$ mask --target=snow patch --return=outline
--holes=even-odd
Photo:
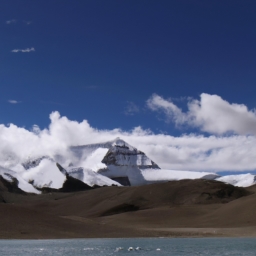
[[[248,173],[249,174],[231,175],[223,176],[219,178],[216,179],[216,180],[229,184],[240,187],[246,187],[250,186],[254,184],[256,184],[256,176]]]
[[[161,182],[174,180],[191,179],[198,179],[203,178],[206,176],[211,177],[211,179],[213,179],[220,176],[213,173],[203,172],[182,171],[176,170],[172,170],[160,169],[156,170],[152,169],[146,169],[141,171],[142,175],[146,181],[151,182]]]
[[[105,164],[101,162],[104,157],[108,151],[108,149],[104,148],[98,148],[89,155],[82,161],[81,160],[80,166],[82,166],[87,169],[90,169],[96,172],[98,169],[105,168],[106,166]]]
[[[111,185],[121,186],[121,184],[115,181],[114,181],[107,177],[95,172],[92,170],[80,167],[78,168],[67,168],[67,171],[69,175],[82,181],[90,186],[98,185],[99,186],[113,186]]]
[[[47,158],[43,158],[36,166],[24,171],[21,175],[23,179],[30,183],[33,183],[33,185],[39,188],[47,187],[52,188],[58,189],[62,187],[66,179],[65,175],[63,175],[57,167],[55,162]]]
[[[18,187],[22,190],[28,193],[33,193],[38,194],[42,193],[36,189],[30,184],[26,181],[17,173],[13,171],[0,166],[0,175],[5,179],[10,182],[12,182],[12,177],[16,178],[18,181]]]

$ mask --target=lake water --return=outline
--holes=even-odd
[[[132,238],[128,239],[74,239],[52,240],[0,240],[0,255],[16,256],[39,255],[43,256],[46,255],[70,255],[74,256],[85,255],[89,256],[102,255],[106,256],[111,255],[164,255],[207,255],[211,256],[216,255],[244,255],[248,256],[252,255],[256,255],[256,238],[136,238]],[[134,250],[128,251],[129,247],[133,247]]]

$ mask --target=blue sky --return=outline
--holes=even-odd
[[[149,129],[156,134],[165,134],[177,137],[192,133],[198,136],[222,136],[222,137],[255,135],[254,124],[256,100],[256,71],[256,2],[249,0],[230,1],[188,0],[153,0],[53,0],[8,0],[0,2],[0,31],[1,35],[0,46],[1,55],[0,62],[0,123],[6,125],[10,123],[29,129],[36,123],[42,130],[50,125],[49,115],[53,110],[68,118],[81,123],[85,118],[93,128],[101,130],[120,128],[126,132],[140,126],[144,129]],[[208,121],[207,112],[210,116],[214,112],[223,124],[212,126],[213,120]],[[187,105],[195,101],[192,108],[199,108],[204,101],[206,111],[197,112]],[[225,109],[217,114],[220,104]],[[224,123],[229,117],[233,118],[230,122]],[[242,108],[237,109],[233,102]],[[240,127],[241,122],[246,125]],[[234,120],[240,121],[237,125]],[[226,111],[226,106],[231,112]]]
[[[5,124],[11,122],[28,127],[36,123],[44,128],[49,122],[48,117],[51,111],[56,110],[72,119],[79,120],[88,119],[93,126],[100,128],[112,128],[119,127],[130,129],[138,125],[155,130],[173,130],[172,125],[161,121],[145,108],[145,101],[154,93],[167,97],[177,98],[188,97],[198,98],[201,93],[217,94],[228,101],[245,104],[250,108],[255,108],[256,54],[255,42],[256,38],[256,5],[255,1],[158,1],[113,1],[82,0],[78,1],[51,1],[10,0],[2,1],[0,10],[1,22],[0,28],[1,34],[0,46],[1,50],[0,72],[1,81],[0,86],[1,90],[0,121]],[[124,115],[126,109],[132,101],[140,110],[132,115]],[[35,51],[12,53],[12,49],[25,49],[34,47]],[[18,105],[7,104],[10,99],[21,101]]]

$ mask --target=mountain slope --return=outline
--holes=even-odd
[[[11,184],[13,184],[15,188],[16,186],[20,189],[25,192],[30,193],[40,194],[40,191],[39,191],[30,184],[25,180],[17,173],[13,171],[0,166],[0,174],[2,178]]]

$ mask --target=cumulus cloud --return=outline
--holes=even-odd
[[[185,123],[187,119],[187,115],[183,113],[181,109],[176,106],[171,100],[166,100],[164,99],[160,96],[156,94],[153,94],[147,101],[147,105],[151,110],[156,111],[162,111],[165,113],[168,123],[169,121],[173,121],[177,124],[181,124]]]
[[[10,52],[16,53],[20,52],[25,53],[27,53],[35,51],[35,48],[33,47],[29,48],[23,49],[14,49]]]
[[[169,99],[165,99],[160,96],[155,94],[150,97],[147,102],[147,106],[153,111],[162,111],[166,115],[166,119],[173,122],[178,125],[183,124],[187,124],[194,127],[198,127],[202,131],[219,135],[231,132],[243,135],[256,135],[256,114],[254,109],[250,110],[243,104],[230,103],[224,100],[219,95],[210,95],[203,92],[200,96],[200,100],[193,99],[188,102],[188,111],[185,113]]]
[[[105,130],[101,130],[91,127],[87,120],[80,122],[70,120],[66,117],[60,115],[57,111],[50,114],[50,123],[48,128],[42,130],[36,125],[30,130],[11,124],[7,126],[0,124],[0,165],[17,171],[21,170],[19,163],[31,158],[47,155],[54,158],[55,157],[61,155],[60,160],[64,165],[73,160],[68,147],[73,146],[103,142],[112,140],[119,137],[143,151],[162,168],[169,169],[203,171],[241,171],[256,170],[256,163],[255,159],[256,151],[256,137],[243,135],[223,136],[205,136],[192,134],[175,137],[170,135],[158,134],[154,134],[149,130],[145,130],[140,127],[136,127],[130,131],[124,131],[119,129]]]

